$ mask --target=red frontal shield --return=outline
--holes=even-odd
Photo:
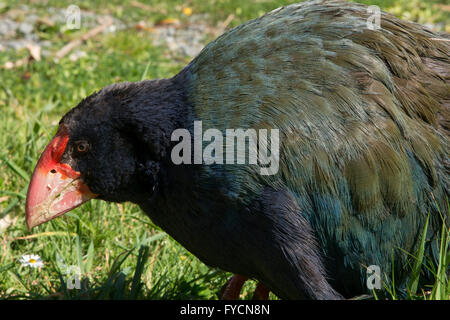
[[[64,127],[60,127],[57,133],[45,149],[40,158],[36,166],[31,179],[27,195],[26,204],[26,216],[27,224],[29,229],[55,218],[79,206],[89,200],[96,197],[82,181],[80,178],[80,173],[75,171],[68,165],[60,162],[66,148],[69,138],[68,134]]]

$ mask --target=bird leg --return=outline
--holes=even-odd
[[[248,279],[247,277],[237,274],[235,274],[227,281],[222,290],[221,296],[221,300],[238,300],[242,288],[244,284]],[[269,295],[269,290],[265,286],[260,283],[259,282],[253,294],[253,300],[267,300]]]
[[[235,274],[227,281],[224,287],[223,292],[221,295],[221,300],[238,300],[240,293],[241,290],[243,285],[248,278],[244,276],[237,274]]]
[[[256,288],[254,292],[252,300],[268,300],[269,296],[269,292],[270,292],[262,283],[258,283]]]

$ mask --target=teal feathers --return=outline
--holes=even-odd
[[[264,185],[289,189],[296,198],[303,214],[312,225],[326,259],[327,269],[333,276],[332,283],[349,283],[347,278],[355,270],[360,270],[361,278],[354,280],[356,286],[363,284],[367,265],[379,265],[383,273],[391,274],[392,262],[400,277],[407,257],[403,251],[414,252],[427,216],[431,216],[431,238],[441,222],[436,205],[447,215],[445,200],[449,192],[448,127],[450,104],[450,46],[448,41],[416,24],[403,21],[383,12],[381,18],[381,30],[367,29],[368,12],[366,6],[338,1],[313,1],[281,8],[262,17],[237,27],[211,43],[185,69],[189,101],[195,107],[196,118],[202,120],[204,128],[216,128],[224,132],[228,128],[280,129],[280,170],[276,176],[262,176],[257,173],[258,166],[222,166],[216,170],[205,169],[205,176],[225,175],[235,182],[233,192],[238,200],[248,204]]]

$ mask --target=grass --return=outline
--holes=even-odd
[[[113,82],[126,81],[138,81],[144,78],[161,78],[173,76],[189,61],[190,57],[170,57],[166,48],[153,45],[145,32],[132,32],[125,30],[90,39],[81,47],[88,55],[74,62],[66,57],[56,63],[49,58],[11,70],[0,69],[0,143],[3,147],[0,153],[0,219],[12,219],[13,223],[6,229],[0,231],[0,299],[189,299],[217,299],[220,289],[230,274],[207,267],[153,224],[136,206],[129,203],[111,204],[99,201],[92,201],[64,216],[38,227],[31,233],[25,228],[24,203],[30,175],[39,155],[54,133],[60,117],[87,95]],[[70,1],[85,10],[112,15],[130,24],[140,21],[155,23],[167,18],[188,19],[181,8],[189,6],[195,14],[209,14],[205,17],[212,26],[224,20],[232,13],[235,17],[229,26],[232,27],[282,5],[297,1],[263,1],[222,0],[206,1],[200,0],[184,1],[168,0],[142,1],[156,10],[147,13],[119,0],[105,1]],[[401,16],[405,14],[422,23],[444,21],[449,17],[432,5],[446,1],[373,0],[361,2],[376,4]],[[445,228],[441,251],[440,269],[435,271],[438,281],[429,297],[448,298],[449,288],[445,273],[449,260],[447,250],[449,241],[448,230]],[[56,50],[87,30],[61,32],[57,26],[40,30],[39,37],[53,41],[50,50]],[[46,265],[40,270],[22,267],[18,261],[21,256],[28,253],[39,254]],[[47,6],[65,8],[69,3],[53,0],[43,2],[36,1],[28,5],[41,15],[47,15]],[[70,291],[67,287],[71,269],[66,266],[74,266],[81,274],[80,289]],[[26,57],[26,50],[10,51],[0,52],[0,64]],[[19,8],[20,1],[10,1],[6,4],[0,1],[0,13]],[[410,299],[423,297],[414,280],[410,289]],[[243,299],[249,299],[256,284],[250,282],[245,285]],[[419,251],[413,273],[426,260]]]
[[[450,300],[450,284],[449,280],[450,256],[449,248],[450,242],[450,228],[447,220],[440,211],[442,220],[442,229],[440,230],[439,245],[439,256],[437,268],[434,262],[425,253],[425,248],[427,240],[427,233],[429,226],[429,215],[421,235],[418,250],[413,254],[407,252],[399,248],[403,253],[409,257],[409,261],[408,270],[410,270],[409,278],[406,284],[406,290],[402,293],[405,293],[408,300]],[[397,300],[398,298],[395,286],[394,277],[391,277],[392,281],[386,280],[383,285],[390,298]],[[430,273],[434,281],[432,284],[420,285],[422,276],[429,278]],[[447,210],[442,210],[445,212],[450,212],[450,206],[447,202]],[[374,292],[375,299],[377,297],[376,292]]]

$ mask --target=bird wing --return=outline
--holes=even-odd
[[[239,182],[234,190],[244,202],[262,184],[286,187],[294,193],[302,209],[315,229],[320,242],[328,253],[335,252],[336,263],[354,268],[362,262],[386,266],[393,248],[412,249],[417,238],[417,231],[430,211],[438,221],[436,202],[443,204],[449,187],[448,142],[449,97],[449,42],[417,24],[403,21],[381,12],[381,28],[372,30],[367,23],[371,15],[365,6],[338,1],[319,2],[315,1],[281,8],[233,29],[209,44],[187,68],[189,99],[194,106],[197,118],[202,120],[204,129],[211,127],[224,131],[228,128],[280,129],[280,170],[275,176],[263,176],[249,166],[224,166],[223,170]]]

